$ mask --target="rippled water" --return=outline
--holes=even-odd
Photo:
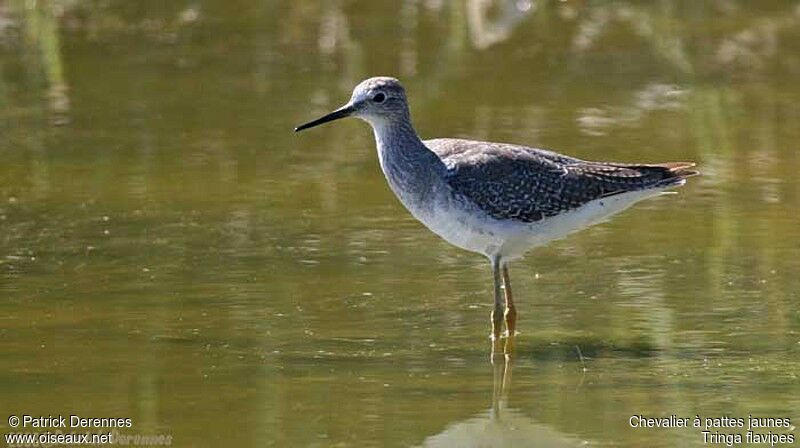
[[[133,434],[167,434],[179,446],[703,446],[699,429],[632,429],[630,416],[773,416],[800,422],[800,310],[800,225],[800,155],[800,9],[795,2],[604,2],[543,1],[265,2],[187,1],[12,1],[0,6],[0,372],[2,426],[9,414],[130,417]],[[520,316],[517,358],[510,367],[488,363],[491,274],[484,258],[450,247],[413,220],[388,190],[377,163],[371,130],[354,119],[294,136],[292,127],[342,104],[358,81],[372,75],[400,76],[408,90],[416,126],[424,138],[452,136],[512,142],[550,148],[588,159],[631,161],[695,160],[703,173],[674,195],[643,202],[611,221],[535,251],[511,268]]]

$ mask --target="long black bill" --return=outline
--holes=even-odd
[[[354,110],[354,107],[351,105],[346,105],[324,116],[317,119],[301,125],[295,128],[294,131],[297,132],[310,128],[335,120],[349,116]]]

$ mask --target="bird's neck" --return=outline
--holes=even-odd
[[[421,141],[409,120],[387,121],[371,122],[375,137],[381,167],[392,189],[395,193],[407,207],[411,208],[409,201],[420,203],[429,198],[437,179],[441,178],[445,167],[440,158]]]

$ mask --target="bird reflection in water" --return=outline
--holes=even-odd
[[[490,409],[466,420],[451,424],[442,432],[424,440],[421,446],[429,448],[450,447],[523,447],[536,446],[562,448],[571,447],[584,447],[590,444],[571,435],[566,434],[547,424],[537,422],[525,414],[520,410],[508,407],[508,400],[511,393],[511,384],[513,368],[513,358],[493,362],[493,381],[492,404]]]

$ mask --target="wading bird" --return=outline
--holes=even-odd
[[[651,164],[635,164],[586,161],[549,151],[517,145],[448,138],[421,140],[413,127],[405,91],[398,80],[390,77],[373,77],[356,86],[348,103],[324,116],[295,128],[296,132],[338,119],[353,116],[368,122],[374,131],[380,165],[391,189],[412,215],[432,231],[457,247],[482,254],[490,260],[494,278],[494,306],[491,316],[492,355],[513,352],[517,313],[512,294],[507,263],[520,257],[528,250],[599,222],[639,201],[684,184],[687,177],[698,174],[689,162],[674,162]],[[506,343],[501,345],[502,321],[506,324]]]

